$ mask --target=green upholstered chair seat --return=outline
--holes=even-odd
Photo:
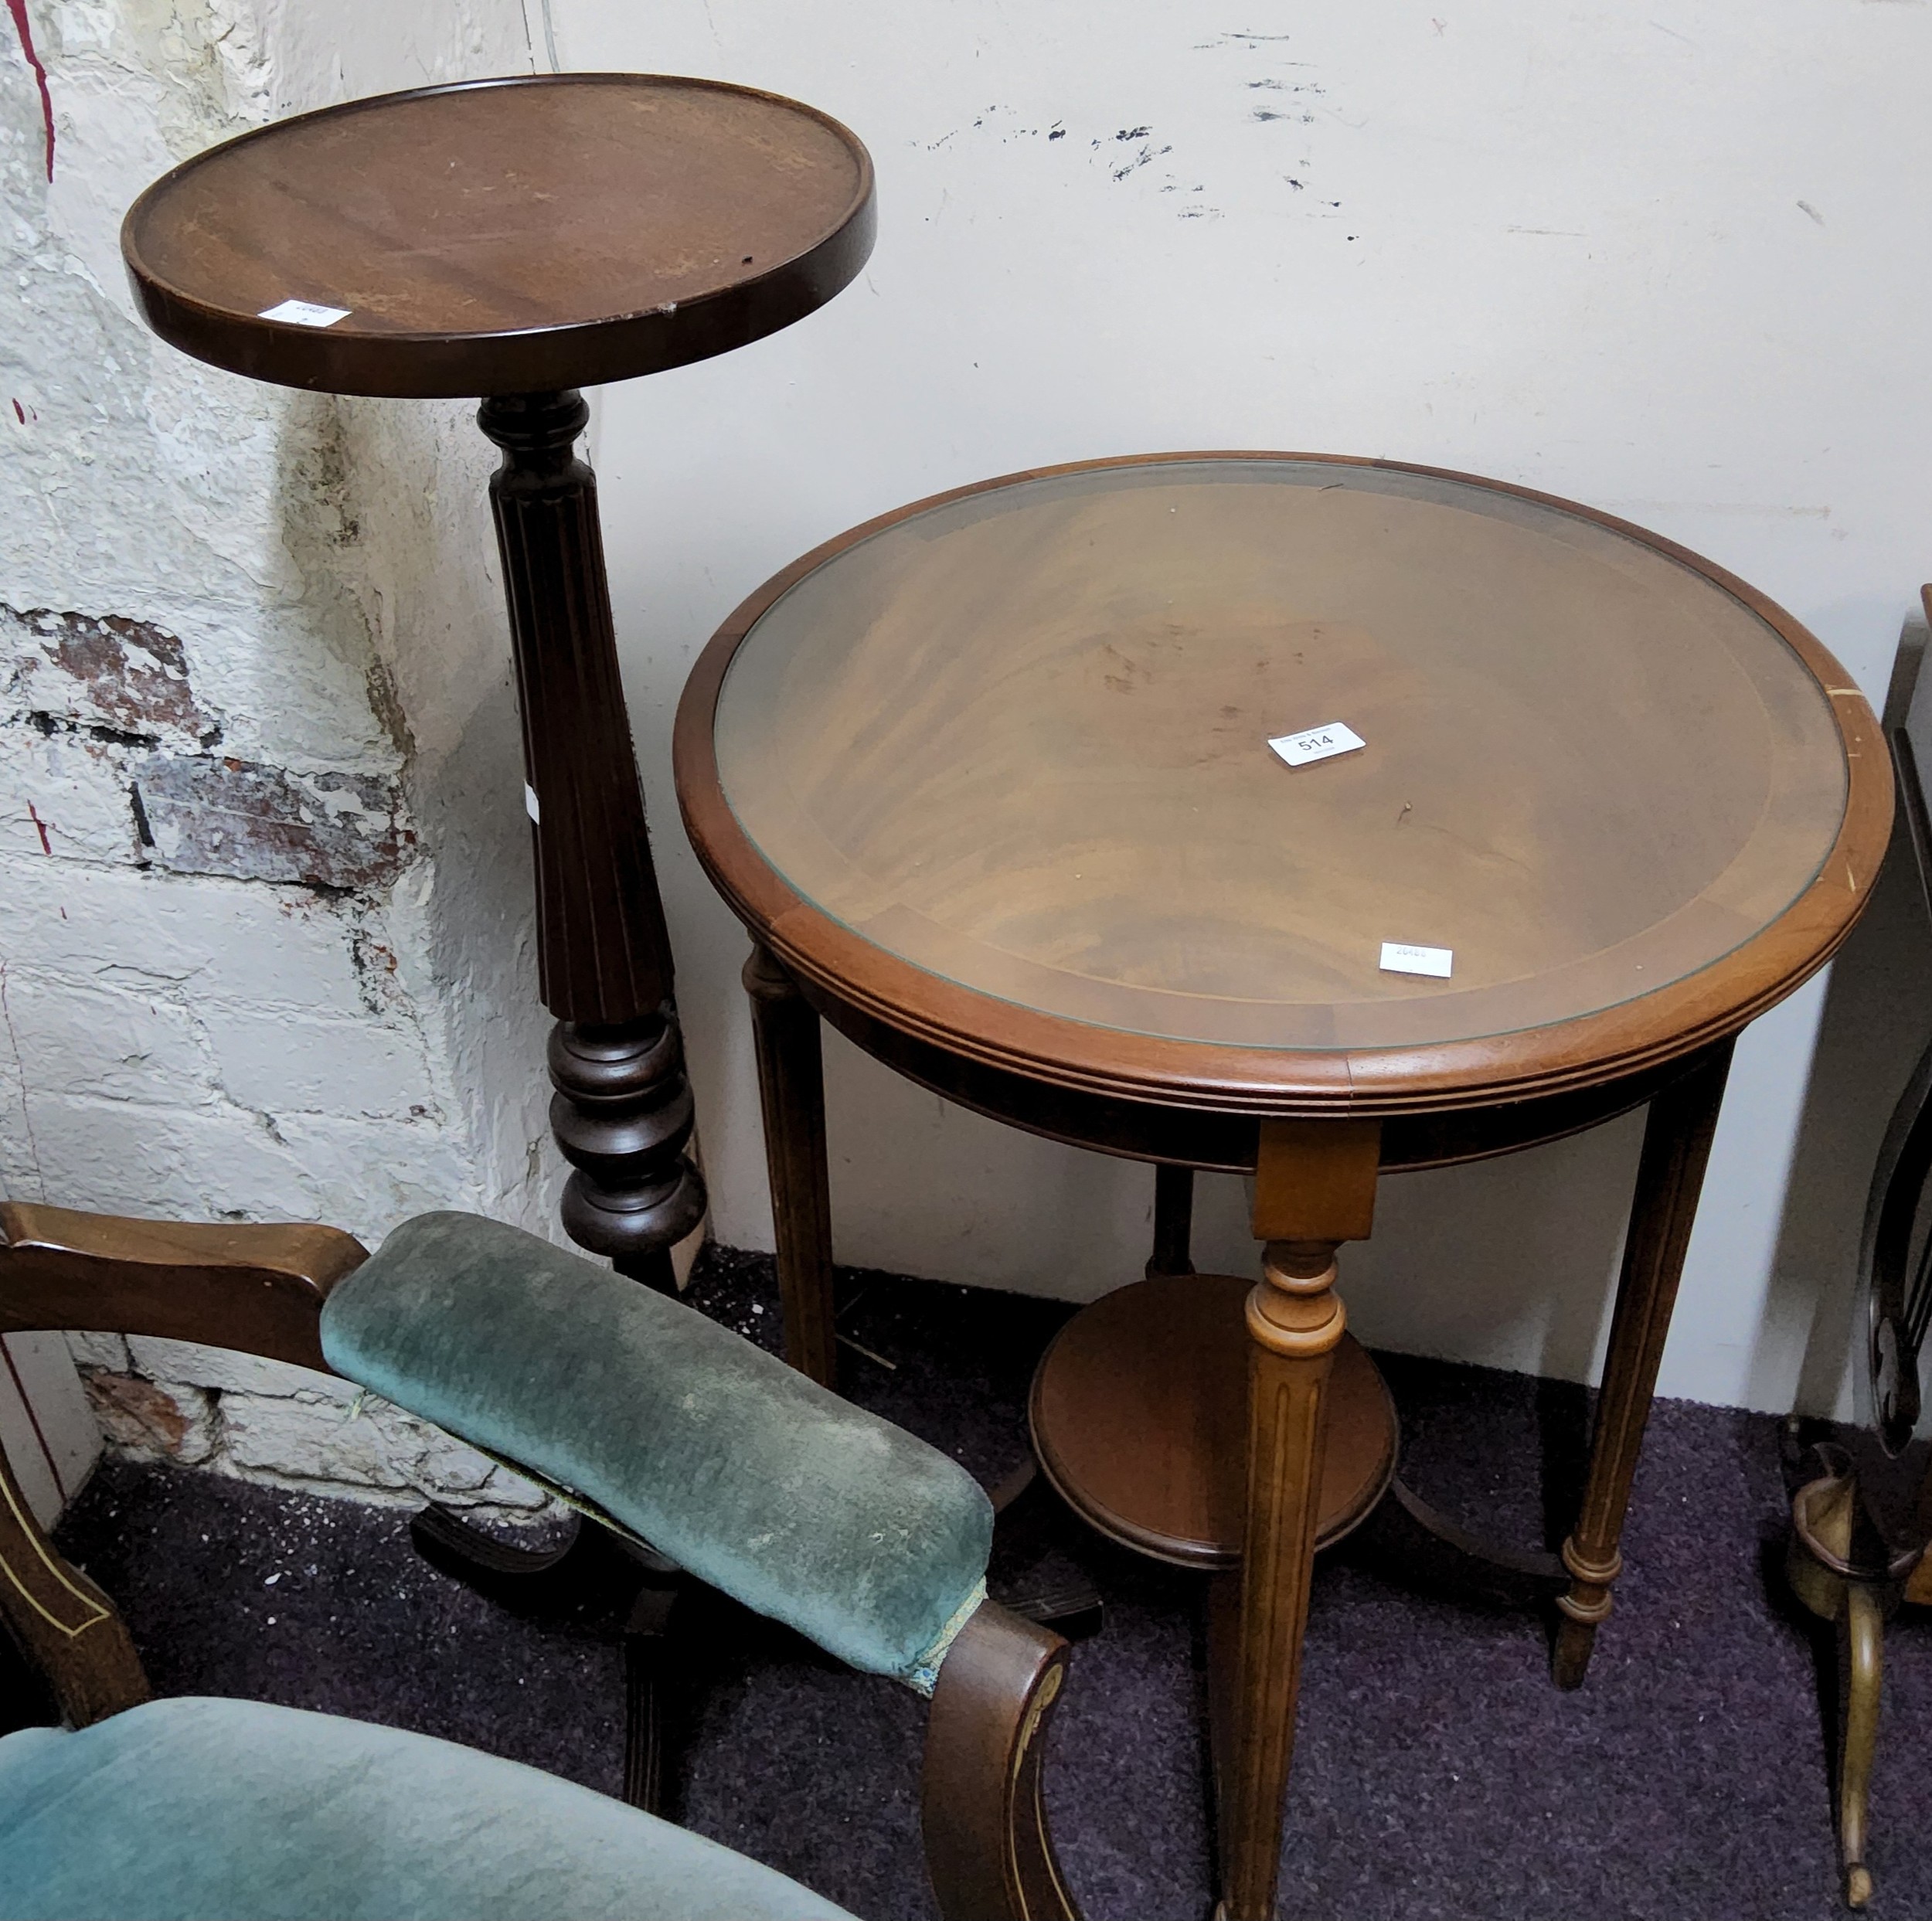
[[[0,1739],[0,1921],[849,1921],[844,1912],[775,1872],[620,1802],[532,1769],[427,1737],[330,1716],[236,1700],[172,1698],[130,1709],[78,1732],[36,1727]]]
[[[985,1494],[957,1463],[895,1426],[859,1410],[694,1310],[521,1231],[466,1214],[437,1213],[406,1222],[330,1295],[321,1318],[322,1348],[332,1368],[429,1421],[583,1497],[682,1566],[763,1614],[787,1622],[855,1668],[895,1676],[928,1693],[945,1647],[982,1597],[993,1516]]]

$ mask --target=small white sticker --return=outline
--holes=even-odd
[[[259,318],[316,328],[328,328],[348,316],[351,311],[290,298],[259,313]]]
[[[1383,971],[1447,979],[1452,975],[1453,950],[1390,942],[1381,944],[1379,967]]]
[[[1366,743],[1346,725],[1336,722],[1270,739],[1267,744],[1289,767],[1297,767],[1362,748]]]
[[[526,781],[523,790],[526,813],[533,824],[540,824],[540,812],[538,797],[532,787]]]

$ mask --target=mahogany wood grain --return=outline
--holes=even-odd
[[[180,1224],[102,1216],[36,1204],[0,1204],[0,1332],[79,1330],[159,1336],[233,1348],[331,1373],[319,1345],[319,1311],[330,1290],[367,1257],[353,1236],[322,1225]],[[64,1719],[83,1726],[149,1698],[148,1685],[123,1620],[104,1591],[58,1555],[37,1523],[2,1455],[0,1458],[0,1618],[50,1685]]]
[[[1247,1509],[1240,1569],[1238,1640],[1218,1647],[1235,1671],[1214,1689],[1232,1722],[1217,1742],[1224,1753],[1217,1804],[1223,1908],[1228,1921],[1273,1921],[1284,1802],[1294,1749],[1300,1672],[1318,1527],[1332,1373],[1346,1318],[1334,1288],[1334,1243],[1272,1242],[1265,1256],[1264,1279],[1250,1297],[1247,1315],[1250,1340]]]
[[[313,1326],[328,1290],[367,1257],[352,1236],[327,1227],[175,1224],[97,1216],[36,1205],[0,1205],[0,1331],[68,1328],[165,1335],[323,1368]],[[1056,1860],[1040,1789],[1046,1726],[1065,1680],[1066,1642],[1049,1631],[986,1600],[968,1620],[944,1656],[927,1728],[921,1817],[930,1870],[945,1921],[1080,1921]],[[151,1692],[121,1617],[98,1586],[54,1551],[0,1454],[0,1620],[49,1685],[66,1723],[82,1727],[149,1698]],[[644,1566],[653,1585],[635,1596],[627,1625],[628,1710],[625,1792],[634,1805],[648,1804],[660,1792],[662,1697],[676,1657],[665,1640],[675,1594],[670,1564],[607,1518],[604,1527],[549,1555],[490,1542],[497,1572],[515,1578],[533,1561],[539,1575],[570,1559],[625,1559]],[[434,1508],[417,1523],[453,1555],[468,1556],[471,1544]]]
[[[515,667],[538,899],[538,991],[557,1020],[548,1049],[552,1132],[572,1168],[560,1209],[570,1236],[642,1284],[673,1291],[672,1248],[702,1226],[707,1196],[686,1148],[695,1114],[672,996],[672,969],[618,668],[593,475],[575,452],[587,414],[578,389],[683,365],[760,339],[813,311],[855,277],[873,244],[872,169],[862,144],[836,121],[792,100],[711,80],[580,73],[469,83],[346,103],[261,128],[186,161],[143,192],[123,222],[122,249],[140,308],[158,335],[189,355],[247,377],[341,394],[484,396],[478,423],[505,456],[490,487]],[[447,1517],[443,1547],[464,1543],[479,1582],[493,1559],[487,1537]]]
[[[1575,1688],[1584,1679],[1597,1627],[1611,1611],[1611,1588],[1622,1567],[1618,1542],[1730,1066],[1733,1045],[1726,1039],[1697,1056],[1679,1080],[1652,1098],[1647,1120],[1593,1434],[1587,1479],[1578,1520],[1561,1549],[1572,1585],[1557,1600],[1561,1615],[1553,1660],[1553,1674],[1560,1686]]]
[[[834,120],[795,101],[716,82],[645,75],[576,74],[473,82],[355,100],[272,124],[196,156],[151,185],[123,222],[122,250],[141,309],[158,335],[185,352],[246,376],[339,393],[485,396],[478,424],[505,455],[491,486],[515,665],[537,886],[539,991],[560,1024],[549,1049],[553,1129],[573,1169],[562,1209],[571,1236],[648,1285],[672,1287],[671,1248],[702,1223],[706,1195],[684,1148],[693,1115],[672,997],[672,967],[618,672],[593,475],[574,451],[587,414],[578,389],[724,352],[791,324],[832,297],[858,273],[873,242],[872,171],[862,144]]]
[[[577,391],[566,390],[492,397],[478,409],[478,426],[504,454],[489,489],[509,613],[538,899],[539,997],[559,1020],[606,1026],[655,1014],[672,991],[672,960],[657,887],[615,644],[594,475],[576,450],[588,422],[588,406]]]
[[[515,665],[536,894],[539,995],[558,1021],[548,1047],[553,1134],[573,1168],[560,1209],[566,1230],[577,1243],[612,1260],[620,1271],[668,1293],[675,1288],[669,1250],[702,1222],[708,1202],[702,1179],[685,1151],[696,1118],[672,999],[673,971],[617,661],[594,473],[575,453],[588,408],[577,392],[491,397],[479,408],[478,424],[505,456],[490,484]]]
[[[952,1100],[1040,1134],[1162,1165],[1167,1220],[1151,1271],[1179,1266],[1172,1166],[1254,1171],[1265,1280],[1249,1299],[1246,1445],[1164,1400],[1159,1368],[1190,1337],[1133,1309],[1135,1288],[1084,1310],[1036,1383],[1041,1457],[1076,1508],[1117,1538],[1170,1556],[1226,1528],[1172,1522],[1190,1453],[1231,1454],[1246,1467],[1240,1566],[1213,1579],[1213,1691],[1223,1887],[1233,1921],[1270,1915],[1311,1559],[1329,1504],[1326,1453],[1349,1379],[1333,1250],[1370,1231],[1377,1173],[1507,1153],[1651,1103],[1584,1510],[1563,1556],[1491,1552],[1403,1491],[1405,1529],[1518,1596],[1570,1586],[1555,1673],[1573,1684],[1601,1615],[1732,1037],[1828,960],[1864,907],[1889,838],[1892,788],[1871,712],[1833,658],[1787,614],[1723,570],[1640,529],[1543,495],[1440,471],[1321,455],[1159,456],[1039,471],[937,496],[842,535],[774,576],[723,626],[687,682],[674,742],[680,804],[699,859],[744,924],[821,1017],[883,1062]],[[1264,736],[1332,719],[1358,726],[1366,749],[1301,770],[1270,760]],[[1453,981],[1390,974],[1375,965],[1381,939],[1454,948]]]
[[[1039,1788],[1046,1724],[1064,1681],[1066,1645],[1060,1637],[989,1601],[982,1604],[957,1637],[940,1669],[927,1727],[921,1815],[929,1870],[944,1921],[1078,1921],[1078,1912],[1058,1866]]]
[[[836,121],[794,101],[719,82],[645,74],[571,74],[481,80],[352,101],[262,128],[195,157],[157,181],[132,206],[122,226],[122,250],[143,312],[157,334],[185,352],[248,377],[322,391],[427,397],[532,393],[608,383],[726,352],[790,325],[825,303],[856,276],[874,239],[872,168],[862,145]],[[345,314],[321,327],[263,317],[291,298]]]
[[[1252,1228],[1257,1239],[1344,1241],[1370,1237],[1380,1159],[1382,1124],[1376,1119],[1316,1121],[1264,1120],[1260,1127]]]
[[[1869,709],[1838,665],[1795,620],[1739,580],[1672,543],[1606,515],[1503,484],[1389,463],[1304,455],[1195,454],[1134,458],[1019,475],[941,495],[852,530],[777,575],[726,621],[694,670],[681,706],[675,749],[681,803],[699,858],[751,931],[795,974],[898,1031],[980,1062],[1108,1097],[1164,1100],[1247,1114],[1401,1113],[1485,1104],[1583,1087],[1664,1063],[1740,1028],[1821,966],[1845,936],[1868,894],[1885,845],[1891,810],[1890,785]],[[1577,812],[1560,805],[1563,778],[1580,759],[1577,723],[1552,733],[1548,691],[1525,713],[1519,737],[1526,743],[1509,765],[1536,770],[1536,792],[1550,798],[1563,831],[1546,828],[1544,809],[1491,835],[1491,847],[1441,857],[1449,872],[1505,876],[1512,871],[1512,838],[1528,833],[1536,886],[1508,880],[1505,893],[1514,903],[1498,922],[1516,935],[1532,931],[1543,909],[1556,916],[1565,945],[1522,949],[1522,981],[1553,983],[1512,1002],[1511,982],[1498,975],[1481,1009],[1487,1030],[1430,1037],[1430,994],[1377,984],[1375,1008],[1393,1009],[1373,1042],[1304,1045],[1287,1036],[1275,1046],[1240,1046],[1207,1033],[1183,1036],[1152,1031],[1126,1018],[1056,1014],[1032,1001],[1046,975],[1033,960],[1011,972],[1012,991],[992,990],[986,940],[932,948],[929,965],[905,957],[915,949],[903,911],[893,917],[894,886],[886,870],[867,863],[852,881],[864,906],[828,913],[787,876],[797,864],[794,841],[774,862],[726,801],[719,755],[723,692],[742,645],[767,614],[782,609],[795,627],[815,604],[795,597],[823,589],[813,579],[913,518],[1029,483],[1131,469],[1136,484],[1166,465],[1205,463],[1322,466],[1335,476],[1332,488],[1375,497],[1422,484],[1464,489],[1493,503],[1493,517],[1509,532],[1515,572],[1550,593],[1565,563],[1564,541],[1552,538],[1547,552],[1522,534],[1515,520],[1543,515],[1571,538],[1601,542],[1609,557],[1582,570],[1588,582],[1601,585],[1606,605],[1632,593],[1617,571],[1626,563],[1667,583],[1681,583],[1680,605],[1661,586],[1654,597],[1689,634],[1702,616],[1730,623],[1730,668],[1673,706],[1667,663],[1620,684],[1601,680],[1583,707],[1600,742],[1631,747],[1649,732],[1677,750],[1679,763],[1722,784],[1726,754],[1735,751],[1773,782],[1822,783],[1808,798],[1776,799],[1767,814],[1736,815],[1736,858],[1719,858],[1733,842],[1714,841],[1665,859],[1671,829],[1652,794],[1668,798],[1684,786],[1662,783],[1654,750],[1605,793],[1578,788],[1574,801],[1600,808],[1614,825],[1621,809],[1634,851],[1648,846],[1651,854],[1626,865],[1631,917],[1607,930],[1607,947],[1590,950],[1590,862],[1565,863]],[[1788,767],[1782,753],[1765,758],[1761,719],[1723,674],[1753,664],[1773,677],[1749,698],[1781,702],[1780,726],[1795,729]],[[1069,681],[1060,697],[1063,707],[1037,714],[1043,729],[1065,714],[1087,715],[1104,709],[1104,610],[1092,614],[1093,683]],[[1425,746],[1413,714],[1428,712],[1434,695],[1427,686],[1406,693],[1397,675],[1372,696],[1398,730],[1394,744]],[[1259,612],[1243,614],[1253,630],[1241,643],[1265,662],[1291,658],[1304,633],[1292,606],[1270,626]],[[1161,905],[1151,869],[1122,869],[1127,854],[1108,844],[1094,850],[1105,858],[1097,883],[1141,900],[1158,920]],[[862,788],[840,801],[823,793],[831,821],[859,834],[888,831],[891,813],[868,816]],[[1479,675],[1471,661],[1459,715],[1481,694],[1507,708],[1519,695],[1507,675]],[[849,726],[823,730],[833,740],[865,724],[860,709],[885,690],[884,662],[850,690]],[[1329,671],[1310,695],[1338,698],[1352,669],[1336,634],[1321,642]],[[920,630],[910,612],[920,583],[916,559],[898,563],[913,586],[889,573],[868,587],[875,597],[904,590],[908,634]],[[1213,688],[1183,688],[1180,704],[1206,743],[1214,725]],[[1244,750],[1267,719],[1287,710],[1270,695],[1250,709],[1233,699]],[[875,753],[888,743],[901,746],[892,767],[906,760],[889,702],[879,709],[879,741],[855,733]],[[1726,731],[1703,740],[1697,730],[1712,700],[1731,702]],[[1467,753],[1458,794],[1475,794],[1490,753]],[[1044,903],[1068,882],[1056,866],[1025,877],[1049,886]],[[1526,634],[1513,671],[1534,677],[1536,652]],[[913,712],[933,711],[909,654],[907,689],[921,692]],[[1507,609],[1510,580],[1497,583],[1481,610]],[[1394,793],[1386,755],[1369,797]],[[1339,770],[1341,763],[1323,763],[1315,768],[1271,770],[1283,777]],[[895,859],[917,860],[917,839],[893,844]],[[1036,784],[1014,782],[1013,805],[1034,797]],[[1378,831],[1394,835],[1401,809],[1392,804]],[[1427,864],[1413,869],[1416,887],[1437,886]],[[1230,806],[1247,791],[1253,772],[1227,792]],[[1635,971],[1653,964],[1662,978],[1653,988]],[[1604,746],[1582,763],[1604,775]],[[1573,593],[1560,607],[1574,631],[1577,604]],[[1048,515],[1040,522],[1043,543],[1060,530]],[[1566,667],[1590,656],[1573,644],[1563,657]],[[755,831],[768,834],[780,814],[767,811]],[[970,862],[958,869],[961,887],[971,889],[974,872]],[[1179,751],[1207,751],[1184,732]],[[969,959],[989,984],[969,984]],[[1020,733],[1002,752],[1019,753],[1027,737]],[[1729,906],[1730,892],[1741,887],[1750,898]],[[1478,901],[1494,896],[1492,886],[1470,889]],[[855,925],[855,916],[878,927],[871,938]],[[799,738],[818,733],[801,715]],[[1432,533],[1438,559],[1453,551]],[[920,929],[943,918],[927,908]],[[747,738],[745,766],[757,764]],[[1068,852],[1077,855],[1085,844],[1076,835]],[[1370,633],[1378,644],[1396,631]],[[1116,673],[1131,684],[1138,668]],[[981,897],[969,891],[959,897],[970,905]],[[1430,767],[1443,767],[1437,745]],[[1498,949],[1495,965],[1513,965]],[[1355,948],[1368,938],[1364,920]],[[980,604],[967,594],[966,612]]]
[[[1194,1273],[1190,1250],[1195,1168],[1162,1161],[1156,1165],[1154,1243],[1145,1269],[1146,1278]]]
[[[1193,1273],[1146,1280],[1113,1291],[1068,1321],[1041,1359],[1029,1396],[1029,1426],[1041,1466],[1066,1504],[1099,1532],[1125,1545],[1172,1565],[1208,1571],[1239,1566],[1245,1522],[1248,1338],[1243,1312],[1253,1284],[1236,1276]],[[1388,1488],[1395,1466],[1399,1434],[1395,1408],[1378,1369],[1359,1344],[1345,1336],[1335,1352],[1327,1446],[1318,1497],[1317,1548],[1332,1545],[1363,1521]]]
[[[1185,1164],[1189,1168],[1252,1173],[1257,1164],[1260,1121],[1257,1117],[1208,1107],[1096,1096],[992,1068],[899,1031],[847,1004],[817,984],[798,981],[800,991],[827,1024],[906,1078],[955,1103],[1038,1136],[1129,1158]],[[1677,1064],[1668,1062],[1601,1085],[1484,1108],[1441,1110],[1382,1118],[1382,1167],[1384,1173],[1448,1165],[1494,1158],[1579,1133],[1644,1105],[1655,1090],[1677,1076]]]
[[[4,1455],[0,1452],[0,1617],[32,1666],[47,1680],[63,1721],[81,1728],[150,1698],[150,1688],[124,1621],[106,1594],[86,1574],[60,1556],[37,1522]]]

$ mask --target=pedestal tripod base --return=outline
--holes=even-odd
[[[665,1811],[672,1705],[672,1683],[689,1668],[689,1658],[673,1644],[681,1606],[694,1592],[707,1593],[668,1560],[577,1517],[556,1546],[539,1551],[517,1547],[479,1531],[446,1508],[433,1504],[413,1518],[410,1535],[417,1551],[430,1565],[518,1616],[621,1640],[625,1655],[626,1703],[623,1799],[648,1813]]]

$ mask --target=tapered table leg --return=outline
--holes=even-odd
[[[1247,1316],[1251,1341],[1250,1377],[1249,1500],[1241,1574],[1237,1673],[1232,1701],[1233,1724],[1219,1798],[1223,1907],[1230,1921],[1273,1921],[1284,1800],[1292,1753],[1301,1654],[1313,1566],[1325,1432],[1325,1393],[1346,1315],[1332,1288],[1336,1273],[1333,1244],[1274,1243],[1267,1250],[1264,1280],[1250,1298]]]
[[[752,1005],[787,1359],[794,1368],[828,1388],[836,1384],[835,1324],[821,1037],[818,1016],[803,999],[793,979],[768,950],[759,946],[747,961],[741,976]]]
[[[1560,1687],[1576,1688],[1585,1677],[1597,1627],[1612,1610],[1611,1589],[1622,1567],[1618,1544],[1727,1076],[1733,1044],[1728,1039],[1696,1056],[1685,1074],[1655,1096],[1650,1105],[1592,1440],[1587,1483],[1578,1520],[1560,1552],[1572,1582],[1557,1603],[1560,1614],[1553,1658],[1553,1676]]]
[[[560,392],[485,399],[478,423],[505,456],[489,488],[502,562],[516,675],[537,884],[539,994],[559,1022],[549,1048],[553,1131],[574,1169],[562,1206],[564,1226],[578,1243],[611,1258],[621,1272],[662,1289],[672,1286],[669,1250],[702,1222],[706,1202],[702,1182],[685,1154],[693,1117],[672,999],[672,968],[620,677],[592,471],[573,451],[588,415],[580,394]]]
[[[1352,1120],[1327,1123],[1267,1122],[1261,1127],[1253,1211],[1253,1232],[1266,1241],[1263,1279],[1249,1297],[1246,1314],[1250,1345],[1247,1501],[1238,1595],[1219,1576],[1210,1631],[1222,1913],[1227,1921],[1273,1921],[1284,1807],[1293,1752],[1300,1669],[1316,1542],[1330,1376],[1346,1318],[1335,1287],[1338,1243],[1369,1234],[1380,1148],[1379,1124]]]
[[[1145,1270],[1148,1279],[1195,1272],[1191,1256],[1191,1236],[1195,1170],[1187,1166],[1159,1163],[1156,1168],[1153,1246]]]

